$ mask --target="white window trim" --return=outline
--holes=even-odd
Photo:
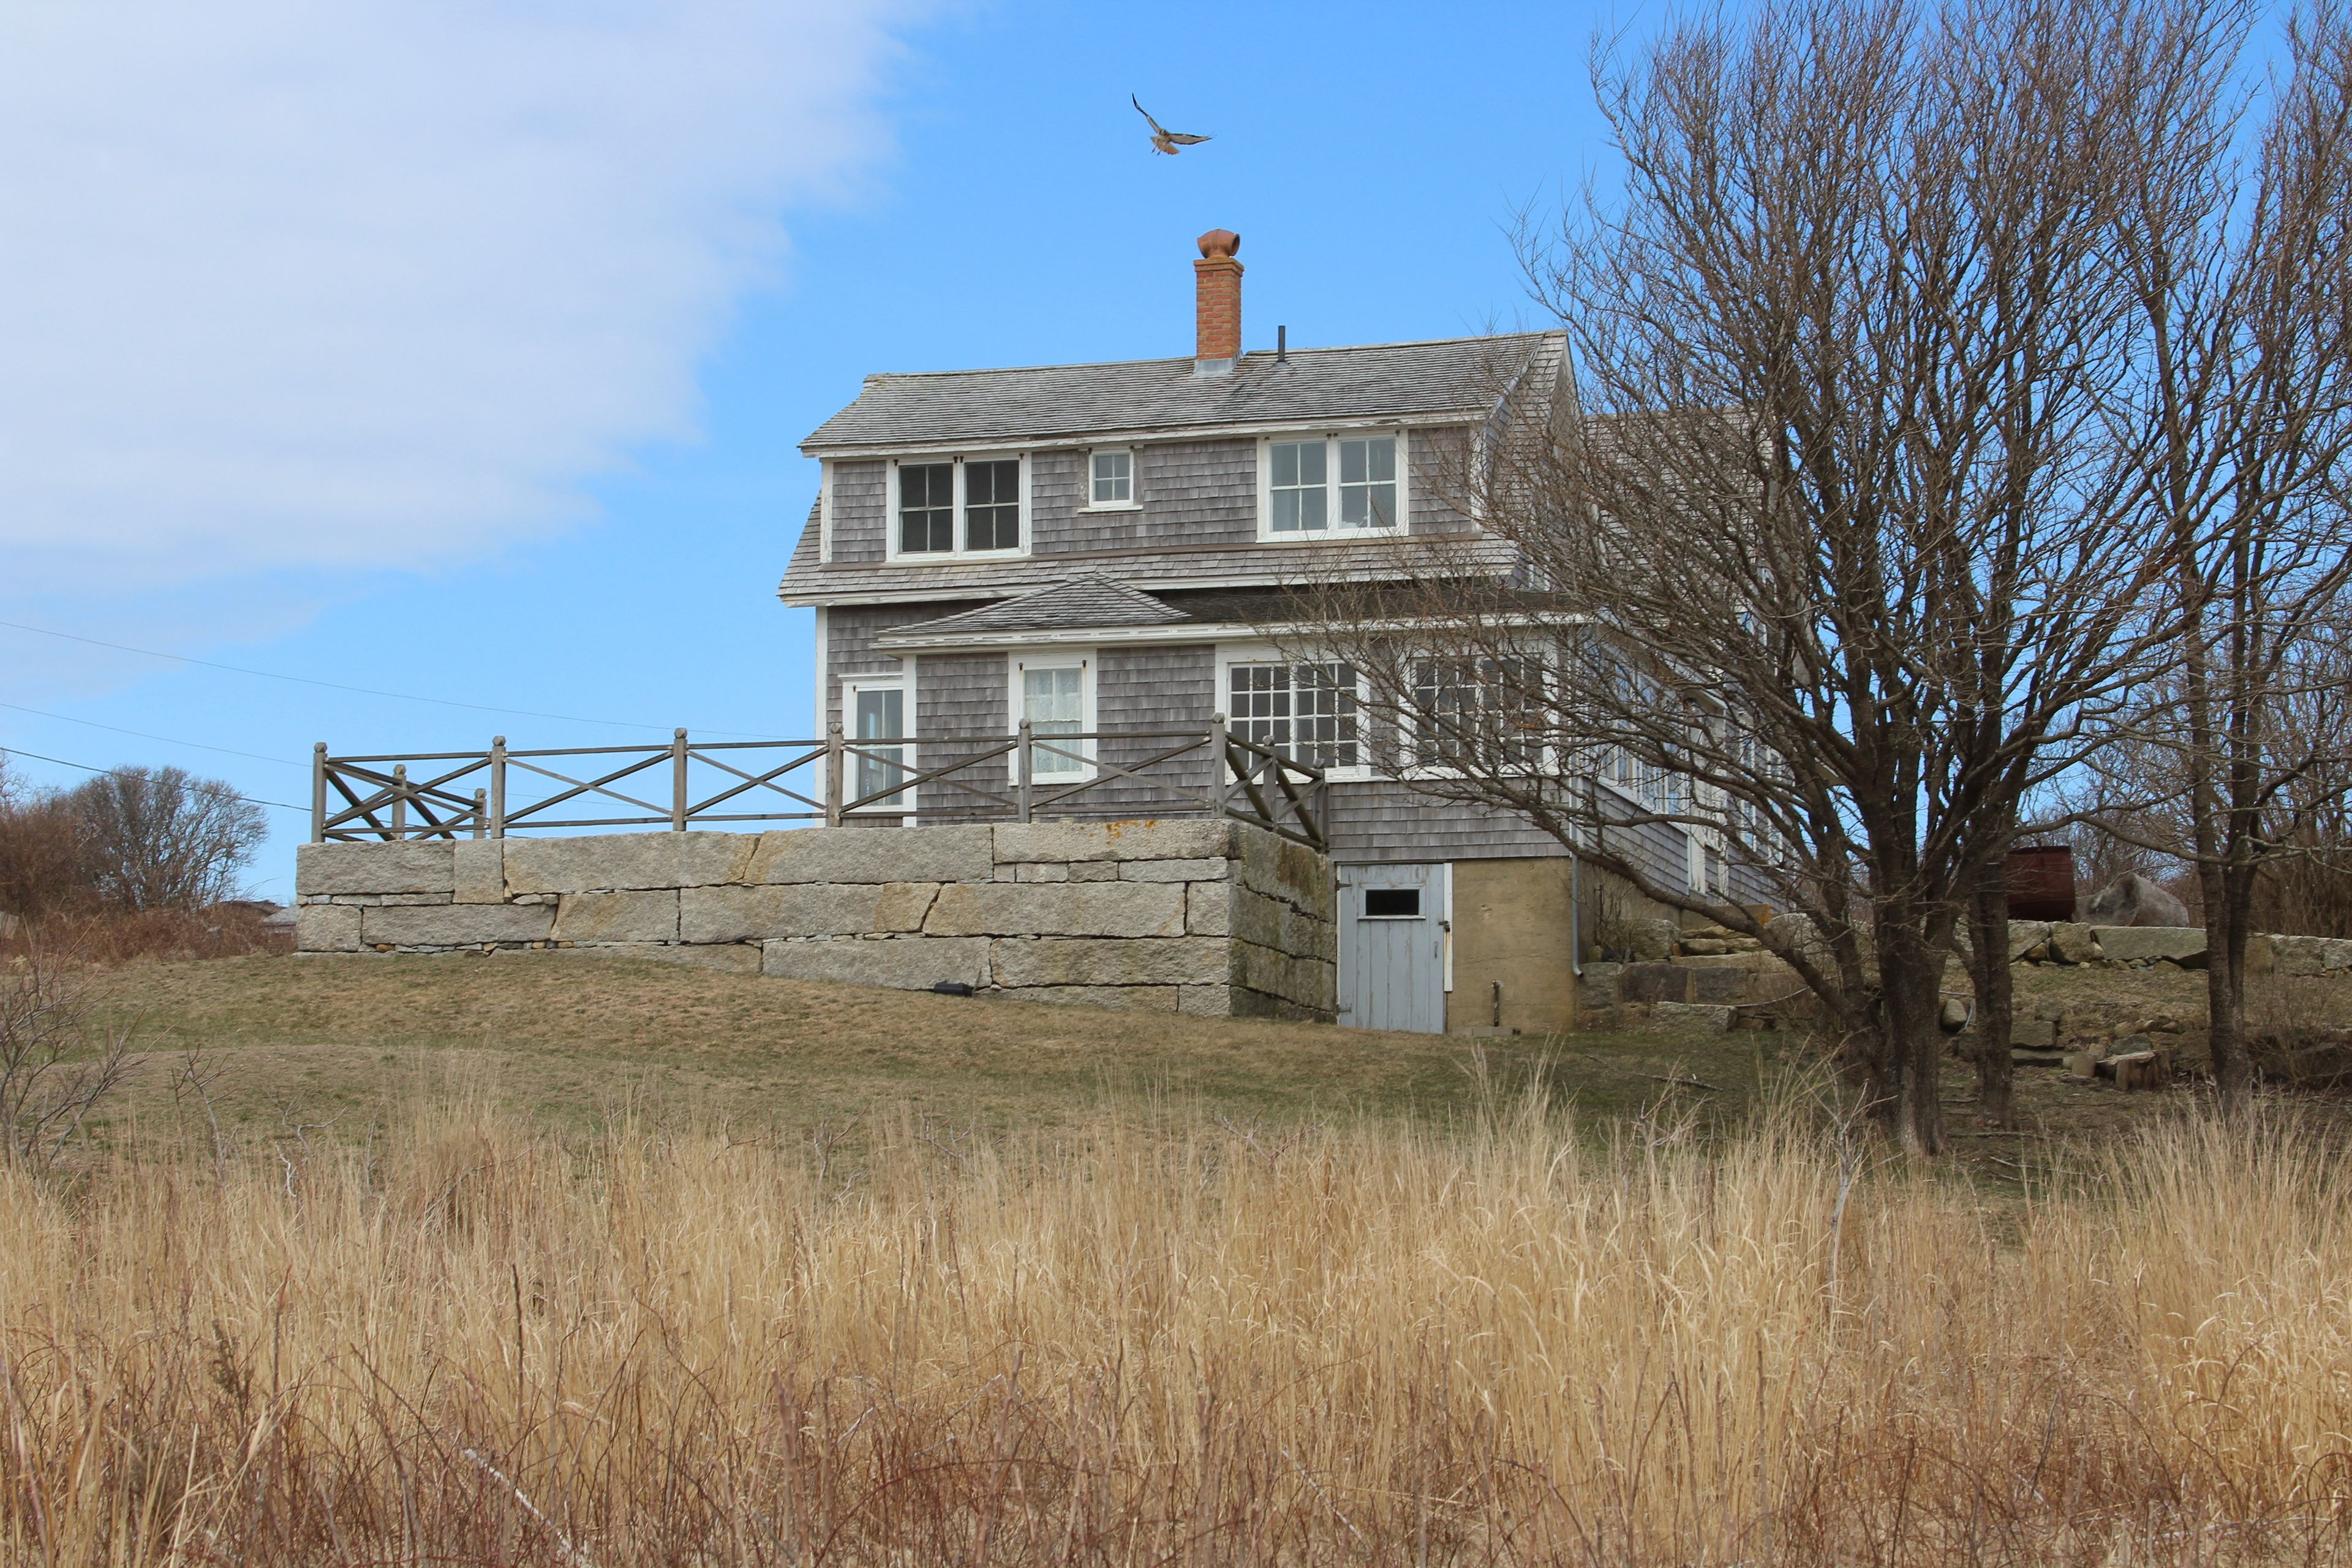
[[[820,563],[829,563],[833,558],[835,466],[832,459],[826,458],[820,462],[819,529],[820,536]]]
[[[863,690],[896,689],[902,692],[902,722],[910,731],[916,728],[916,681],[912,660],[905,660],[900,671],[845,674],[840,677],[839,717],[846,744],[854,747],[859,742],[856,731],[856,695]],[[914,816],[915,801],[908,798],[901,805],[878,804],[863,808],[857,815]],[[917,744],[911,733],[902,740],[902,767],[908,775],[919,771]],[[858,757],[845,758],[843,788],[845,799],[856,797]]]
[[[1237,726],[1239,721],[1232,712],[1231,670],[1237,665],[1290,664],[1347,661],[1334,658],[1289,658],[1271,644],[1255,643],[1219,644],[1217,648],[1214,710],[1224,713],[1229,726]],[[1371,765],[1373,738],[1366,680],[1360,670],[1357,680],[1358,702],[1358,763],[1351,767],[1332,767],[1326,770],[1326,779],[1331,782],[1362,782],[1380,776]]]
[[[903,561],[911,563],[1018,559],[1029,556],[1034,534],[1035,517],[1032,499],[1033,454],[1022,449],[891,458],[887,465],[886,504],[886,560],[892,563]],[[1019,463],[1020,546],[1011,549],[975,551],[965,547],[968,535],[966,481],[967,462],[1013,460]],[[941,462],[953,465],[951,549],[945,551],[902,552],[899,512],[900,470],[903,464],[928,465]]]
[[[1016,735],[1024,715],[1024,673],[1026,668],[1076,668],[1080,669],[1081,733],[1097,733],[1097,681],[1099,660],[1094,648],[1082,647],[1045,651],[1017,651],[1007,655],[1007,705],[1005,734]],[[1097,776],[1097,766],[1089,759],[1075,771],[1049,773],[1033,769],[1033,783],[1043,788],[1089,782]],[[1017,752],[1007,754],[1009,784],[1019,784]],[[1099,742],[1081,742],[1075,749],[1098,756]]]
[[[1316,544],[1344,541],[1401,538],[1410,533],[1412,509],[1410,431],[1402,426],[1337,427],[1319,432],[1311,429],[1265,436],[1256,444],[1257,538],[1261,543]],[[1390,436],[1396,443],[1397,520],[1388,529],[1341,527],[1339,522],[1339,440]],[[1320,531],[1276,531],[1272,527],[1271,446],[1314,440],[1319,436],[1327,446],[1327,514],[1330,525]]]
[[[1085,450],[1083,461],[1083,503],[1076,509],[1079,513],[1135,512],[1143,510],[1140,493],[1141,468],[1139,448],[1125,446],[1106,446]],[[1093,498],[1093,462],[1097,455],[1125,454],[1129,459],[1129,499],[1125,501],[1096,501]]]

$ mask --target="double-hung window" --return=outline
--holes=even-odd
[[[899,555],[952,555],[971,552],[1003,553],[1019,550],[1023,543],[1022,459],[1016,458],[902,462],[896,465],[895,554]]]
[[[1308,765],[1328,769],[1356,768],[1360,763],[1360,682],[1352,667],[1334,660],[1294,663],[1235,663],[1229,667],[1228,722],[1233,734]]]
[[[1543,663],[1536,655],[1493,658],[1427,658],[1414,661],[1414,759],[1417,765],[1534,769],[1542,763],[1548,721],[1544,708]]]
[[[1401,437],[1390,434],[1338,436],[1268,442],[1265,450],[1265,509],[1267,534],[1278,538],[1303,538],[1391,531],[1402,524],[1404,500],[1400,477]]]

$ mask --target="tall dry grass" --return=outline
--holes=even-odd
[[[2352,1371],[2347,1179],[2308,1126],[2182,1122],[2023,1207],[1988,1207],[1947,1178],[1865,1171],[1842,1205],[1838,1151],[1787,1118],[1715,1151],[1655,1138],[1598,1152],[1532,1111],[1459,1133],[1369,1127],[1275,1135],[1105,1125],[1081,1141],[986,1145],[899,1124],[860,1154],[635,1130],[583,1149],[446,1106],[365,1145],[127,1163],[71,1187],[0,1180],[0,1512],[10,1563],[2323,1563],[2344,1554]]]

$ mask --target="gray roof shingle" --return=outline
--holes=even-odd
[[[877,638],[877,646],[887,647],[895,637],[982,634],[1082,628],[1086,629],[1162,625],[1182,622],[1190,618],[1157,598],[1100,573],[1084,573],[1066,582],[980,608],[929,622],[899,627]]]
[[[1010,369],[868,376],[859,396],[803,441],[803,452],[816,455],[933,443],[1073,439],[1096,435],[1253,425],[1401,418],[1475,412],[1491,405],[1507,384],[1532,381],[1547,389],[1559,373],[1565,339],[1556,331],[1368,346],[1292,350],[1285,362],[1264,351],[1243,355],[1228,375],[1197,375],[1192,358]]]

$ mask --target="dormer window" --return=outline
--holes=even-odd
[[[1365,433],[1267,441],[1262,461],[1264,535],[1273,539],[1300,539],[1385,531],[1399,528],[1405,514],[1400,475],[1400,436]]]
[[[892,465],[893,558],[1012,554],[1023,550],[1025,476],[1024,460],[1015,456],[933,460],[902,460]]]

